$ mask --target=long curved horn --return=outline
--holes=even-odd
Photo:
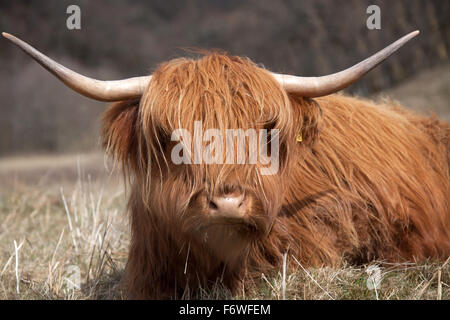
[[[103,81],[90,78],[77,73],[61,65],[44,55],[28,44],[10,34],[2,32],[2,35],[16,45],[54,75],[70,88],[85,96],[96,100],[105,101],[118,101],[141,96],[150,80],[151,76],[145,76],[113,81]]]
[[[364,75],[378,65],[410,40],[419,34],[419,31],[414,31],[404,36],[387,47],[368,58],[353,66],[340,72],[320,77],[302,77],[273,73],[272,74],[287,92],[299,95],[305,97],[317,97],[332,94],[349,86],[358,80]]]

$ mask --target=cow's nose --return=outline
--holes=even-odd
[[[231,195],[217,196],[212,198],[209,203],[209,211],[212,216],[229,217],[234,217],[241,218],[245,215],[246,209],[246,203],[245,198],[243,194],[237,195]]]

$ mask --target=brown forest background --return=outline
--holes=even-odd
[[[409,32],[419,28],[421,35],[358,83],[350,88],[349,92],[365,96],[387,89],[426,69],[448,63],[450,48],[450,0],[398,0],[394,1],[336,0],[287,0],[283,1],[255,0],[244,1],[230,0],[188,1],[167,0],[145,1],[118,0],[98,1],[50,0],[46,1],[0,0],[0,30],[17,35],[54,59],[84,74],[101,79],[110,79],[149,74],[161,62],[179,56],[193,55],[182,48],[219,48],[231,54],[245,56],[273,71],[309,76],[331,73],[352,65]],[[106,105],[80,96],[67,89],[22,52],[2,38],[0,44],[0,155],[45,152],[85,151],[98,148],[98,134],[99,116]],[[81,7],[81,30],[67,30],[66,25],[66,7],[75,3]],[[381,7],[381,30],[368,30],[366,26],[366,9],[372,3]]]

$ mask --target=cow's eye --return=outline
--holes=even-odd
[[[160,128],[158,128],[157,131],[156,136],[157,134],[157,146],[163,153],[166,149],[170,139],[169,135],[164,129]]]
[[[276,127],[276,122],[272,121],[266,124],[263,129],[261,139],[262,137],[261,145],[263,153],[267,155],[269,158],[271,155],[272,145],[275,131],[274,130]]]

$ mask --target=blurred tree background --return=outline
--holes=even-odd
[[[133,0],[50,0],[44,1],[0,0],[0,31],[10,32],[28,42],[47,55],[81,73],[100,79],[112,79],[150,74],[161,62],[180,56],[193,55],[182,48],[218,48],[234,55],[247,56],[273,71],[305,76],[322,75],[338,71],[359,61],[411,31],[420,29],[421,35],[347,91],[365,96],[387,89],[430,67],[448,63],[450,48],[450,0],[399,0],[395,1],[357,0],[282,0],[250,0],[246,1],[230,0],[190,1],[168,0],[139,1]],[[80,96],[66,88],[8,41],[0,39],[0,155],[45,152],[78,152],[98,148],[98,132],[99,118],[106,105]],[[68,30],[66,26],[67,6],[75,4],[81,8],[81,30]],[[381,9],[381,30],[370,30],[366,27],[367,7],[376,3]]]

